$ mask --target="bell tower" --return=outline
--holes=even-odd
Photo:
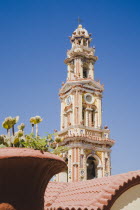
[[[67,51],[67,57],[64,62],[67,66],[67,79],[65,83],[63,83],[59,93],[61,104],[61,129],[58,133],[58,138],[63,139],[59,145],[68,147],[68,151],[63,154],[63,158],[67,161],[68,167],[68,171],[57,176],[57,181],[79,181],[101,177],[105,176],[109,176],[111,173],[111,163],[110,158],[111,148],[115,141],[110,139],[110,131],[107,126],[103,128],[102,125],[102,95],[104,90],[104,86],[94,79],[94,65],[98,58],[95,54],[95,48],[90,47],[91,40],[92,40],[91,36],[86,29],[85,30],[80,24],[77,29],[73,32],[71,37],[69,37],[72,45],[71,49]]]

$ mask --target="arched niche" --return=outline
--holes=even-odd
[[[87,159],[87,165],[86,163],[87,167],[87,180],[93,179],[96,178],[102,177],[102,166],[100,158],[96,155],[94,154],[93,156],[92,154],[88,156]]]

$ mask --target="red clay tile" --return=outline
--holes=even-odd
[[[133,184],[133,182],[137,179],[138,179],[140,183],[140,170],[138,171],[130,172],[123,174],[116,175],[107,177],[99,178],[85,181],[77,182],[66,183],[50,182],[46,190],[45,197],[45,209],[48,210],[66,209],[69,210],[81,210],[89,209],[96,210],[102,210],[107,206],[109,201],[113,198],[113,196],[121,190],[121,188],[127,184]]]

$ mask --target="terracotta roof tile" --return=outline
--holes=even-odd
[[[89,180],[78,182],[62,183],[61,181],[60,183],[56,182],[50,182],[46,190],[45,197],[45,209],[48,210],[52,209],[52,210],[56,209],[79,210],[91,209],[92,210],[103,210],[105,206],[107,206],[109,201],[111,201],[112,197],[126,184],[130,183],[131,184],[136,178],[140,180],[140,170],[138,171],[130,172],[123,174],[100,178]]]

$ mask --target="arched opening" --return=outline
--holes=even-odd
[[[97,173],[96,175],[97,171],[97,163],[96,159],[92,156],[89,156],[87,159],[87,180],[93,179],[97,177]]]
[[[78,45],[82,44],[81,43],[81,40],[78,40]]]
[[[87,68],[83,68],[83,78],[88,78],[88,69]]]
[[[83,45],[86,46],[87,46],[87,43],[85,39],[83,41]]]

